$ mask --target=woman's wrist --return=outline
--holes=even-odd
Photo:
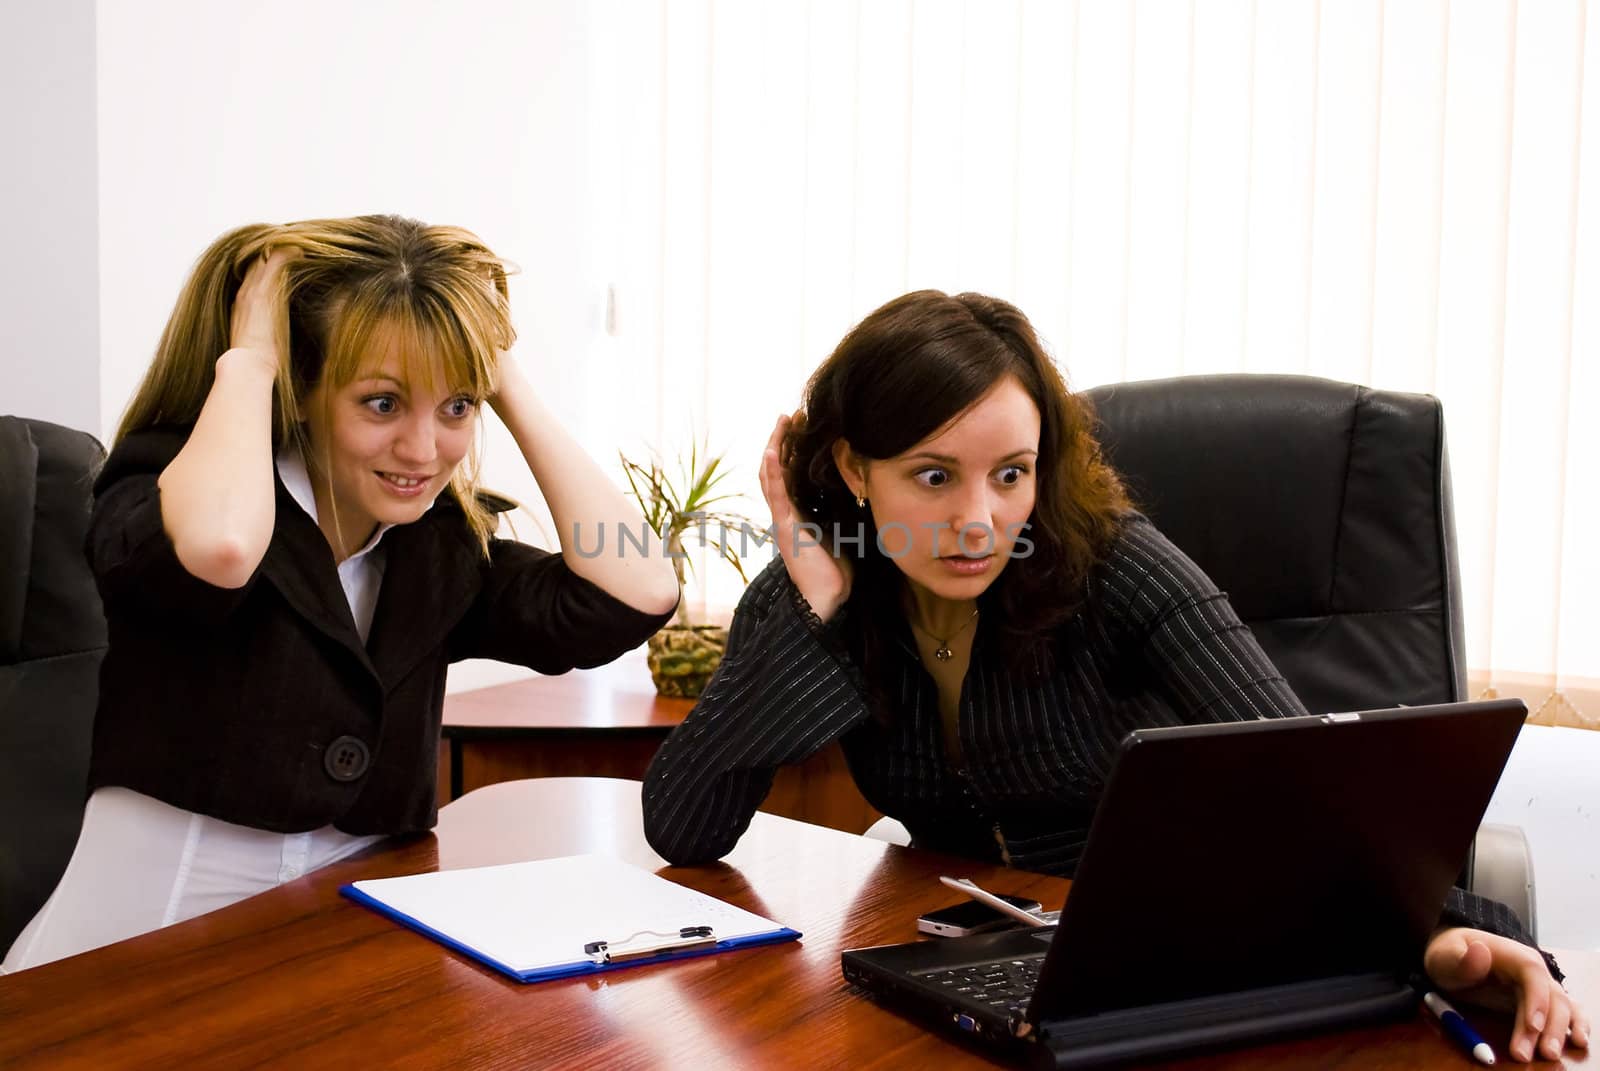
[[[248,347],[233,347],[223,353],[216,361],[216,373],[220,377],[226,374],[231,378],[244,377],[273,382],[277,374],[277,354]]]
[[[842,609],[846,600],[841,597],[824,597],[820,595],[813,602],[791,576],[789,586],[791,594],[791,600],[802,618],[814,632],[819,632],[835,620]]]
[[[817,603],[811,604],[813,612],[824,625],[831,623],[838,615],[843,608],[844,600],[840,598],[831,598],[829,599],[819,599]]]

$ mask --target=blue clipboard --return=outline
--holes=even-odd
[[[799,939],[800,933],[617,860],[598,856],[574,857],[355,882],[341,887],[340,894],[519,982],[528,983],[595,974],[632,966],[675,961]]]

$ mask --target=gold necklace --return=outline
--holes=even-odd
[[[941,662],[947,661],[953,656],[949,645],[951,641],[959,637],[977,618],[979,611],[976,607],[972,615],[953,633],[947,638],[941,638],[933,633],[913,619],[911,623],[917,630],[936,641],[937,646],[934,652],[934,657]]]

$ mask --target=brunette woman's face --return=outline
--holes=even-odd
[[[1041,425],[1040,412],[1020,382],[1009,375],[943,428],[897,457],[875,462],[857,458],[844,449],[835,455],[851,492],[867,497],[881,547],[912,584],[939,598],[957,601],[974,599],[993,584],[1013,554],[1036,502],[1036,473]]]
[[[341,560],[364,544],[378,524],[405,524],[419,519],[446,487],[471,445],[478,402],[473,396],[449,390],[441,373],[436,386],[407,377],[407,364],[392,345],[348,384],[331,388],[324,382],[311,392],[306,405],[311,453],[308,459],[321,525]],[[337,526],[329,522],[336,508]],[[326,501],[331,483],[332,503]]]

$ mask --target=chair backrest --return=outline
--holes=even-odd
[[[1311,377],[1276,375],[1217,375],[1117,384],[1091,389],[1107,458],[1123,475],[1138,506],[1222,588],[1311,713],[1452,701],[1465,697],[1465,657],[1449,478],[1441,404],[1432,396],[1384,391]]]
[[[0,416],[0,954],[8,946],[52,891],[74,849],[83,814],[91,734],[98,688],[98,668],[106,646],[106,630],[96,586],[83,550],[91,503],[91,483],[104,452],[93,436],[48,423]]]

